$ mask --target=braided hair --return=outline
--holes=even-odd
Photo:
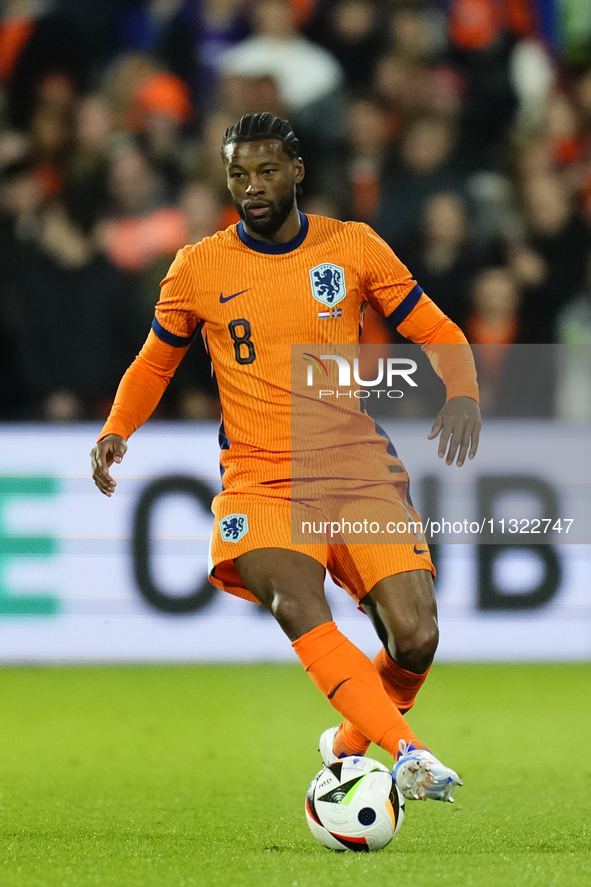
[[[268,139],[275,139],[281,142],[287,155],[292,159],[299,158],[299,142],[292,129],[291,125],[288,120],[276,116],[268,112],[253,114],[244,114],[238,122],[228,128],[225,133],[222,144],[222,157],[227,145],[236,142],[247,142],[260,141]]]

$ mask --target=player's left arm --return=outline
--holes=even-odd
[[[428,437],[433,439],[440,435],[438,454],[440,458],[446,457],[447,464],[451,465],[457,457],[458,468],[464,464],[466,457],[473,459],[477,452],[481,425],[478,388],[473,354],[463,332],[435,304],[429,297],[422,293],[416,305],[396,328],[402,335],[421,345],[435,370],[446,386],[446,403],[437,416]]]
[[[447,464],[452,464],[457,457],[457,466],[463,465],[466,458],[473,459],[478,447],[481,421],[476,370],[471,349],[461,329],[448,318],[422,290],[408,270],[383,240],[371,229],[365,226],[364,267],[366,271],[367,299],[405,338],[422,345],[434,369],[446,386],[446,403],[436,418],[428,438],[433,439],[440,435],[438,454],[440,458],[446,457]]]

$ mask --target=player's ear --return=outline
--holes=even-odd
[[[298,184],[304,179],[305,175],[305,170],[303,160],[300,158],[295,158],[294,163],[295,183]]]

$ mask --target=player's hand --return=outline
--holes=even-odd
[[[121,436],[114,434],[108,434],[97,444],[90,453],[93,472],[92,475],[95,483],[101,492],[110,497],[115,490],[116,482],[109,473],[109,469],[113,463],[120,463],[127,450],[126,441]]]
[[[472,398],[460,396],[450,399],[439,413],[428,436],[429,441],[441,434],[438,450],[438,457],[443,458],[447,451],[446,464],[452,465],[457,454],[457,466],[461,467],[464,463],[467,452],[469,459],[473,459],[477,451],[481,424],[481,416],[478,403]]]

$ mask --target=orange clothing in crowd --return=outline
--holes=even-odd
[[[494,323],[479,314],[473,314],[469,319],[467,325],[469,340],[473,345],[486,345],[486,348],[479,348],[477,352],[479,371],[488,382],[496,382],[500,375],[506,357],[519,332],[519,323],[517,317],[511,316],[501,319]]]
[[[297,24],[300,27],[306,24],[311,17],[314,9],[315,0],[290,0],[290,4],[294,10]]]
[[[32,35],[35,25],[34,19],[25,16],[19,17],[9,17],[0,22],[0,81],[7,81],[12,74],[21,53]]]
[[[167,72],[158,72],[149,75],[139,88],[131,107],[125,117],[126,128],[132,131],[140,131],[144,128],[146,116],[151,114],[160,115],[168,118],[178,125],[182,125],[189,120],[193,112],[189,89],[181,78]]]
[[[483,50],[493,45],[504,29],[520,37],[532,36],[536,33],[537,21],[535,9],[532,0],[452,0],[449,13],[448,30],[451,42],[460,48],[466,50]]]
[[[503,318],[499,321],[493,323],[486,318],[479,314],[473,314],[469,319],[467,325],[468,333],[470,342],[474,344],[491,345],[510,345],[516,340],[519,329],[519,325],[517,317],[513,316]]]
[[[115,265],[128,272],[141,271],[156,259],[174,254],[188,239],[188,224],[183,212],[173,207],[162,207],[147,215],[134,217],[126,217],[106,222],[102,227],[102,239],[105,250]]]

